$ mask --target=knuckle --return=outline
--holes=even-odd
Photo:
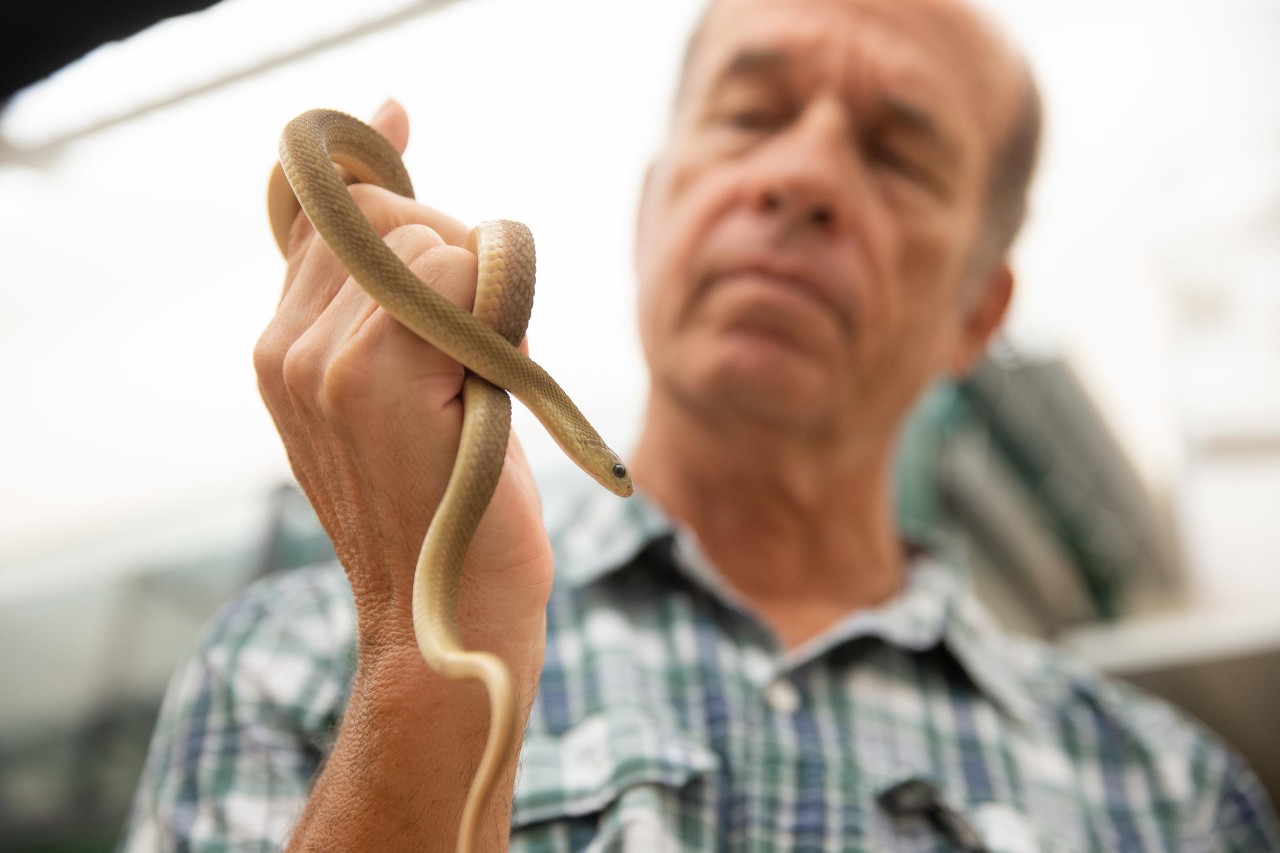
[[[463,248],[450,245],[438,245],[405,260],[406,264],[413,273],[428,286],[440,293],[460,307],[470,311],[475,299],[476,279],[478,264],[476,256]]]
[[[395,227],[384,235],[384,240],[401,261],[411,268],[416,260],[433,249],[444,246],[444,241],[437,232],[428,226],[417,223],[407,223]]]
[[[283,355],[280,372],[285,388],[294,399],[310,397],[321,381],[323,370],[321,354],[317,348],[306,343],[305,336],[292,344]]]
[[[318,408],[330,422],[359,421],[368,414],[374,400],[378,398],[377,387],[380,373],[376,370],[378,345],[369,340],[380,336],[372,327],[380,325],[376,316],[366,323],[359,337],[339,348],[323,373],[317,387],[316,396]]]
[[[277,324],[273,321],[267,327],[259,337],[253,349],[253,361],[255,372],[261,382],[269,382],[279,375],[285,350],[282,338]]]
[[[363,214],[378,234],[384,235],[401,225],[407,224],[412,221],[406,200],[377,185],[369,184],[355,184],[349,187],[352,197]]]

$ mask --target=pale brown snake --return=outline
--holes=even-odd
[[[532,236],[523,224],[506,221],[484,222],[471,231],[468,246],[479,259],[475,313],[465,312],[421,282],[392,252],[364,217],[332,164],[340,164],[359,181],[375,184],[412,199],[412,187],[398,153],[380,134],[350,116],[330,110],[313,110],[296,117],[285,129],[280,142],[280,167],[272,177],[268,203],[273,232],[283,254],[299,203],[317,232],[363,289],[401,323],[468,369],[462,392],[465,413],[457,458],[444,495],[427,532],[417,564],[413,590],[413,623],[419,648],[426,664],[448,678],[482,680],[488,692],[491,711],[487,744],[468,793],[458,835],[458,853],[476,850],[478,829],[502,767],[516,744],[517,699],[509,671],[497,655],[462,650],[458,637],[456,602],[464,554],[496,485],[505,458],[510,422],[509,390],[531,410],[570,458],[609,490],[626,497],[633,489],[627,469],[555,381],[516,347],[524,335],[532,302],[534,264]]]

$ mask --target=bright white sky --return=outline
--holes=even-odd
[[[306,107],[329,106],[368,116],[387,94],[403,100],[415,125],[407,160],[421,198],[464,219],[511,218],[528,222],[539,241],[539,297],[531,332],[532,348],[615,446],[626,446],[637,415],[643,375],[632,326],[631,213],[642,168],[662,134],[674,70],[695,4],[682,0],[610,5],[584,0],[466,0],[84,137],[51,152],[0,162],[0,401],[0,567],[252,494],[288,475],[277,438],[257,397],[249,353],[278,296],[281,267],[263,217],[263,186],[281,126]],[[1016,258],[1023,285],[1009,333],[1023,347],[1066,355],[1087,382],[1156,491],[1174,495],[1186,525],[1193,569],[1212,587],[1273,584],[1280,559],[1280,533],[1267,517],[1280,485],[1280,156],[1280,8],[1271,0],[1086,0],[1066,5],[987,0],[1032,55],[1051,112],[1047,152],[1032,222]],[[153,99],[240,67],[250,58],[291,48],[344,27],[339,5],[233,0],[218,10],[103,53],[17,102],[0,129],[16,145],[54,134],[115,103]],[[1242,466],[1224,467],[1198,449],[1214,439],[1248,440],[1272,446]],[[558,466],[553,446],[523,413],[517,423],[537,468]],[[316,19],[301,35],[282,22],[304,5]],[[378,13],[404,8],[405,0],[384,0]]]

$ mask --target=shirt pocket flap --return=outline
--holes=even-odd
[[[713,752],[669,727],[663,726],[640,710],[613,709],[587,717],[561,735],[531,734],[524,740],[514,796],[513,828],[566,817],[576,817],[602,811],[630,787],[646,784],[680,788],[699,775],[713,771],[718,763]]]

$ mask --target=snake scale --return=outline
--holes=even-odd
[[[413,623],[419,649],[428,666],[448,678],[481,680],[491,703],[488,741],[468,792],[458,833],[457,852],[470,853],[476,849],[480,824],[503,765],[517,741],[517,698],[510,673],[497,655],[463,650],[457,625],[457,597],[463,557],[494,490],[504,462],[510,428],[510,391],[533,412],[566,454],[587,473],[616,494],[627,496],[633,490],[627,470],[556,382],[519,349],[532,306],[534,266],[533,237],[523,224],[507,221],[488,221],[471,230],[467,245],[479,258],[475,312],[466,312],[421,282],[392,252],[359,210],[333,164],[343,167],[358,181],[375,184],[412,199],[411,181],[397,152],[379,133],[353,117],[331,110],[311,110],[292,120],[280,136],[280,165],[270,181],[268,204],[273,233],[282,253],[286,253],[289,231],[299,208],[357,283],[397,320],[467,369],[462,391],[464,414],[458,454],[444,496],[431,521],[416,567],[413,590]]]

